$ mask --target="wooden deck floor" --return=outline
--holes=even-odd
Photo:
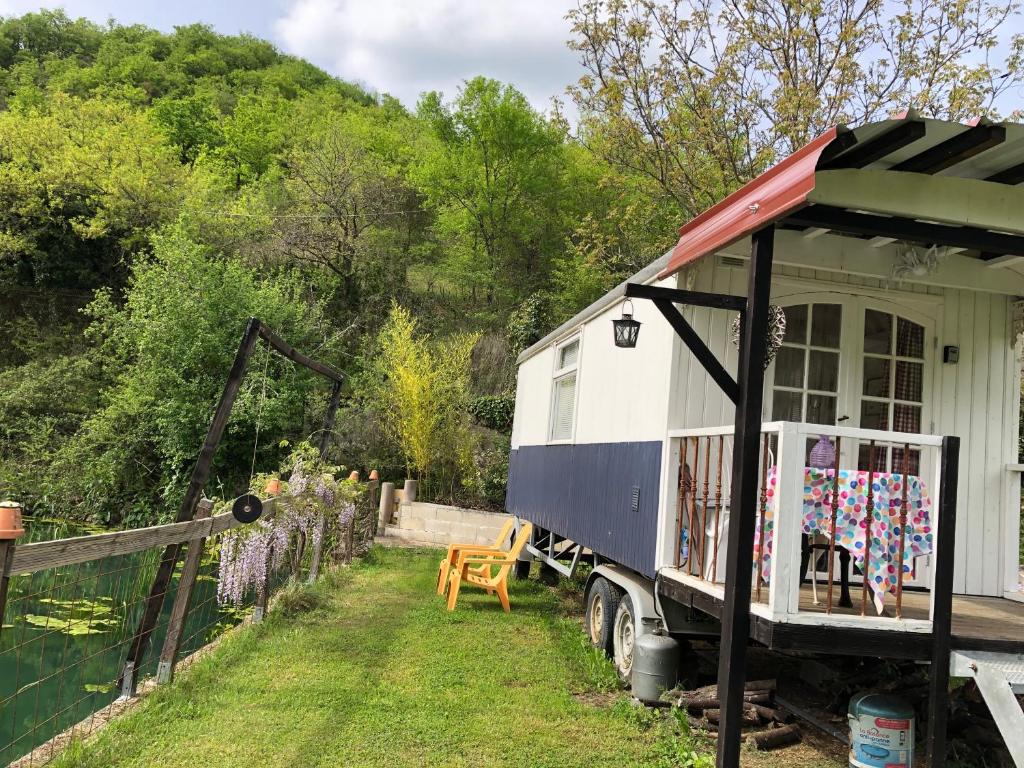
[[[752,613],[751,637],[769,647],[801,649],[819,652],[845,653],[925,659],[930,657],[931,635],[873,628],[869,629],[772,622]],[[952,646],[954,650],[994,650],[1024,654],[1024,603],[1002,598],[967,596],[953,597]],[[659,583],[663,595],[715,617],[721,618],[722,603],[716,598],[672,579],[662,579]],[[928,592],[906,591],[903,598],[903,617],[910,619],[928,619],[930,596]],[[819,583],[819,605],[814,604],[811,584],[807,583],[801,589],[801,612],[824,614],[826,591]],[[833,615],[859,615],[861,602],[860,585],[850,585],[854,608],[833,607]],[[894,616],[894,600],[887,600],[886,615]],[[869,605],[869,615],[876,615],[873,607]],[[834,597],[838,603],[839,591],[837,586]]]
[[[1024,603],[1001,598],[969,596],[954,596],[952,630],[954,637],[1024,642]],[[910,619],[927,619],[929,612],[930,593],[908,590],[903,597],[903,617]],[[818,593],[820,604],[816,606],[813,601],[812,587],[808,584],[801,587],[801,612],[825,612],[825,590],[819,585]],[[859,588],[850,588],[855,608],[833,608],[833,614],[844,615],[860,615],[861,596]],[[888,599],[884,615],[895,616],[894,600]],[[869,615],[876,615],[869,601]],[[838,602],[838,589],[834,598]]]

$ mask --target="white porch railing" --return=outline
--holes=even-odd
[[[937,540],[942,437],[937,436],[787,422],[764,423],[759,439],[759,488],[754,549],[755,564],[751,592],[751,612],[773,621],[930,633],[934,614],[934,547]],[[733,439],[731,426],[675,430],[668,437],[670,511],[663,519],[663,557],[664,575],[723,600],[726,550],[729,525]],[[830,467],[808,467],[809,448],[823,435],[837,449]],[[843,564],[849,559],[850,604],[840,606]],[[802,557],[809,563],[807,584],[803,583]]]

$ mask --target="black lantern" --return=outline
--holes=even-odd
[[[627,299],[623,304],[622,318],[613,320],[614,340],[616,346],[626,348],[635,348],[641,323],[633,319],[632,314],[632,305],[631,301]],[[631,307],[628,313],[624,310],[627,303]]]

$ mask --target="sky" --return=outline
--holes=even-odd
[[[582,74],[574,54],[565,44],[571,35],[565,14],[576,0],[205,0],[61,0],[0,0],[0,16],[17,15],[42,8],[63,8],[72,18],[82,16],[101,23],[113,18],[123,24],[142,23],[167,32],[177,25],[203,21],[225,35],[246,32],[274,42],[280,50],[306,59],[337,76],[395,96],[411,108],[423,91],[439,90],[452,97],[463,80],[479,74],[514,83],[538,110],[548,110],[552,97],[564,97],[565,88]]]

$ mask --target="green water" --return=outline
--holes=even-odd
[[[150,551],[108,558],[24,576],[12,575],[7,605],[0,634],[0,766],[23,755],[55,735],[107,705],[120,694],[116,687],[128,648],[142,611],[162,550]],[[212,547],[205,554],[184,635],[181,658],[239,621],[241,613],[232,609],[219,609],[216,603],[216,557]],[[65,521],[28,519],[27,536],[18,544],[87,534],[97,532]],[[177,583],[177,573],[164,602],[163,613],[142,665],[141,677],[154,676]]]

